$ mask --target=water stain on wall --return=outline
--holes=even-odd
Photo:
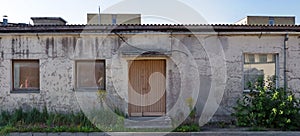
[[[11,52],[13,56],[15,53],[15,48],[14,50],[15,43],[15,39],[13,38],[11,42],[12,43]]]
[[[2,37],[0,37],[0,47],[1,57],[0,61],[3,61],[4,59],[4,53],[3,49],[4,51],[2,44]]]
[[[50,37],[52,38],[47,38],[46,41],[46,48],[45,53],[46,53],[48,57],[54,58],[57,57],[57,53],[56,49],[54,45],[55,44],[54,41],[54,37]]]

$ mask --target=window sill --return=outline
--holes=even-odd
[[[9,92],[12,94],[22,94],[25,93],[23,94],[34,93],[40,93],[40,90],[38,89],[16,89]]]

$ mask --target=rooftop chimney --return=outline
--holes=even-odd
[[[32,21],[33,21],[34,25],[66,25],[67,22],[63,19],[60,17],[31,17]]]

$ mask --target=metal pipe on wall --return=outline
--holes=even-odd
[[[287,74],[286,76],[287,68],[287,48],[288,50],[287,46],[289,38],[289,34],[287,34],[289,33],[285,34],[284,43],[284,53],[283,51],[284,57],[284,90],[287,90],[288,83],[287,82]]]

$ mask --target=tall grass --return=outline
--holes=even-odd
[[[76,132],[82,131],[86,132],[87,131],[99,131],[87,118],[82,112],[74,113],[63,114],[61,113],[48,113],[47,109],[45,108],[41,111],[35,108],[29,111],[24,111],[23,109],[19,108],[12,112],[5,111],[1,111],[0,116],[0,134],[2,130],[2,132],[18,130],[19,131],[33,131],[37,132],[42,131],[44,132],[46,130],[53,132],[60,132],[69,131],[73,132],[78,131]]]

